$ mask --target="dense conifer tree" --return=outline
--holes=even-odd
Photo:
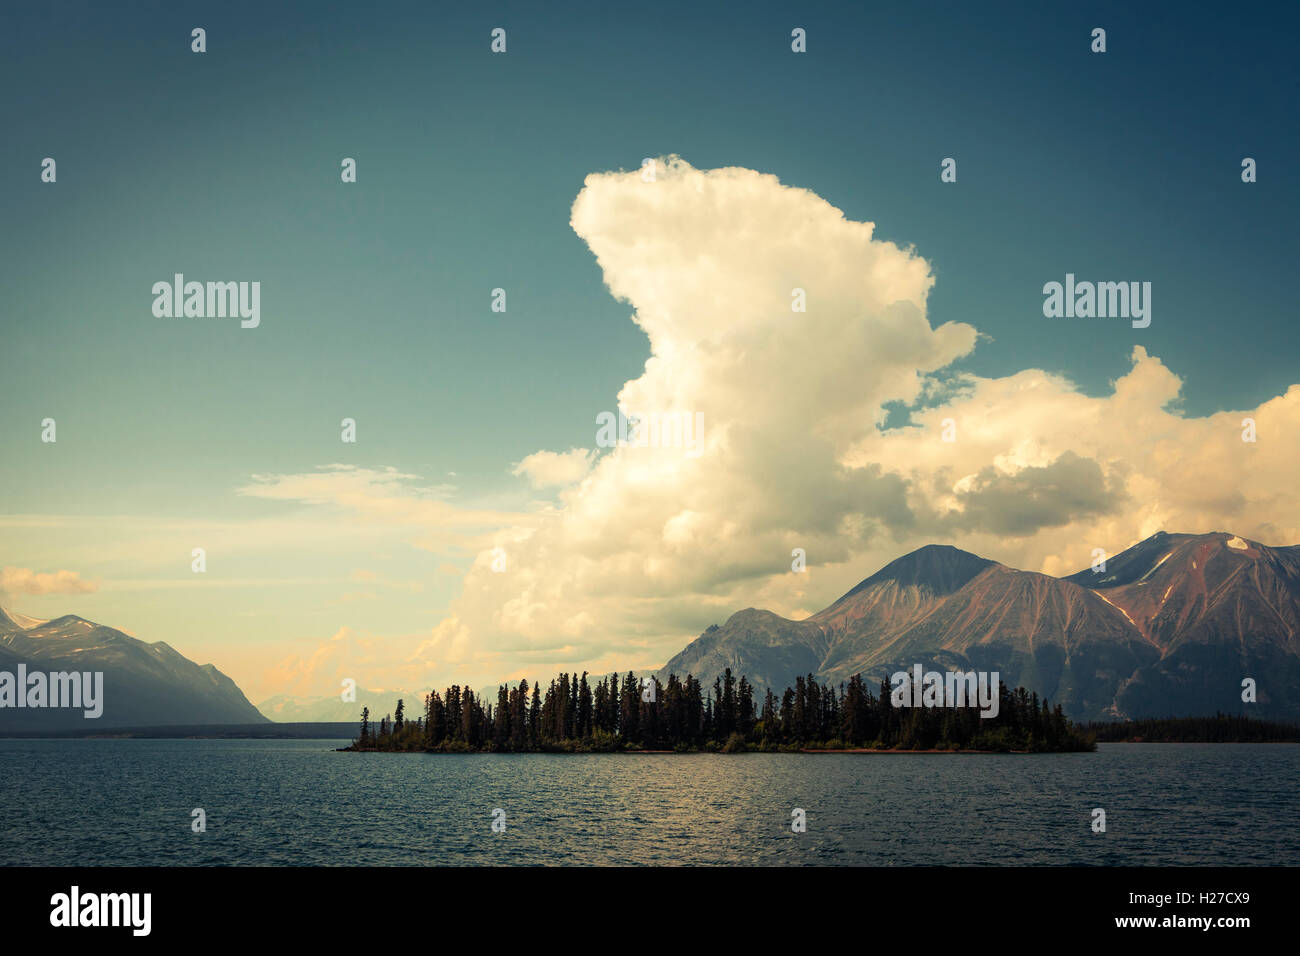
[[[1051,751],[1094,749],[1094,737],[1071,724],[1060,707],[1022,689],[999,688],[999,712],[993,718],[982,716],[977,706],[893,707],[889,682],[881,682],[879,696],[872,696],[860,674],[837,687],[818,683],[813,675],[801,676],[779,696],[767,687],[760,711],[755,711],[751,683],[727,669],[715,679],[713,693],[706,695],[695,676],[639,679],[632,673],[599,679],[593,690],[588,674],[560,674],[542,695],[540,682],[522,681],[516,686],[499,685],[495,704],[486,704],[467,686],[453,685],[440,694],[435,690],[425,697],[423,715],[414,722],[405,720],[404,701],[398,700],[394,717],[385,716],[374,730],[368,707],[362,710],[360,730],[351,749],[461,751],[508,750],[709,749],[713,750],[861,748]],[[1196,725],[1207,739],[1295,739],[1300,730],[1222,716]],[[1155,734],[1189,723],[1149,721],[1133,725]]]

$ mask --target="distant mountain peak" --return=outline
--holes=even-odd
[[[1229,532],[1218,531],[1201,534],[1173,533],[1160,531],[1114,555],[1106,555],[1105,570],[1087,568],[1064,578],[1069,581],[1094,590],[1122,587],[1148,580],[1173,557],[1177,563],[1184,558],[1193,570],[1203,567],[1204,563],[1218,553],[1257,559],[1269,549],[1259,544]]]
[[[0,626],[6,622],[22,630],[28,630],[48,623],[48,621],[21,614],[8,608],[0,607]]]
[[[949,594],[959,589],[983,571],[998,563],[949,545],[929,544],[896,559],[849,591],[844,597],[848,597],[882,581],[892,581],[903,586],[925,587],[935,594]]]
[[[79,710],[63,708],[5,709],[0,712],[0,731],[29,730],[94,730],[120,727],[263,722],[266,718],[253,707],[234,682],[212,664],[198,665],[162,641],[147,643],[116,629],[69,613],[46,622],[0,608],[0,655],[8,669],[24,663],[29,672],[91,671],[103,673],[104,699],[102,716],[89,722]]]

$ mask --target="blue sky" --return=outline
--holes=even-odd
[[[429,485],[453,484],[458,505],[482,510],[531,508],[537,496],[511,467],[537,450],[591,446],[592,421],[650,356],[646,341],[568,218],[589,173],[638,167],[642,157],[678,154],[698,170],[743,166],[812,192],[930,262],[929,323],[970,323],[982,338],[952,369],[995,378],[1033,368],[1068,376],[1085,396],[1108,395],[1138,343],[1180,377],[1188,416],[1255,407],[1296,382],[1295,249],[1295,7],[1255,8],[1249,17],[1195,4],[984,5],[919,3],[888,11],[843,4],[696,5],[504,4],[132,4],[124,8],[62,3],[0,14],[0,125],[3,310],[0,512],[12,515],[132,516],[180,522],[255,521],[304,507],[234,493],[255,475],[304,474],[329,463],[396,469]],[[262,612],[256,639],[344,626],[411,633],[438,623],[472,554],[451,545],[416,555],[385,549],[325,571],[307,545],[241,557],[239,578],[312,579],[283,611],[284,591],[238,591],[238,604]],[[187,555],[94,557],[81,530],[35,530],[10,522],[0,564],[141,581],[189,575]],[[1126,323],[1052,323],[1041,318],[1042,284],[1065,276],[1153,283],[1153,324],[1138,336]],[[194,280],[261,280],[263,324],[153,318],[150,285],[179,272]],[[194,595],[105,587],[95,595],[28,595],[15,603],[34,614],[71,608],[165,638]],[[401,569],[429,583],[414,597],[340,615],[322,610],[349,564]],[[233,643],[219,600],[184,625],[206,652]],[[58,420],[58,446],[38,444],[40,419]],[[359,444],[340,445],[338,421],[357,418]],[[489,30],[508,30],[508,53],[489,54]],[[1241,157],[1257,158],[1259,183],[1240,182]],[[939,182],[940,159],[957,158],[958,183]],[[342,157],[358,160],[358,183],[339,182]],[[190,53],[191,27],[206,28],[208,53]],[[808,53],[790,53],[792,27],[807,29]],[[1089,52],[1092,27],[1108,30],[1106,54]],[[58,183],[40,183],[39,162],[57,159]],[[508,290],[507,313],[489,311],[492,288]]]

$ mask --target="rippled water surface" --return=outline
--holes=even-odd
[[[1098,753],[1062,755],[411,755],[334,753],[343,741],[225,740],[0,740],[0,862],[7,864],[99,865],[220,864],[258,865],[601,864],[915,865],[920,864],[1300,864],[1300,745],[1102,745]],[[1108,833],[1093,834],[1089,825],[1095,806],[1106,810]],[[807,833],[791,833],[791,810],[806,810]],[[206,810],[207,832],[191,832],[191,809]],[[493,809],[505,810],[505,833],[491,832]]]

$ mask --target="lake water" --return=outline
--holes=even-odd
[[[1023,865],[1300,864],[1300,745],[1108,744],[1094,754],[1042,755],[410,755],[334,753],[345,741],[260,740],[0,740],[0,863],[8,865],[377,865],[488,864]],[[1095,806],[1107,811],[1107,833],[1094,834],[1089,824]],[[806,810],[807,832],[791,832],[791,809]],[[191,832],[191,809],[205,809],[207,832]],[[505,832],[492,832],[493,809],[505,810]]]

